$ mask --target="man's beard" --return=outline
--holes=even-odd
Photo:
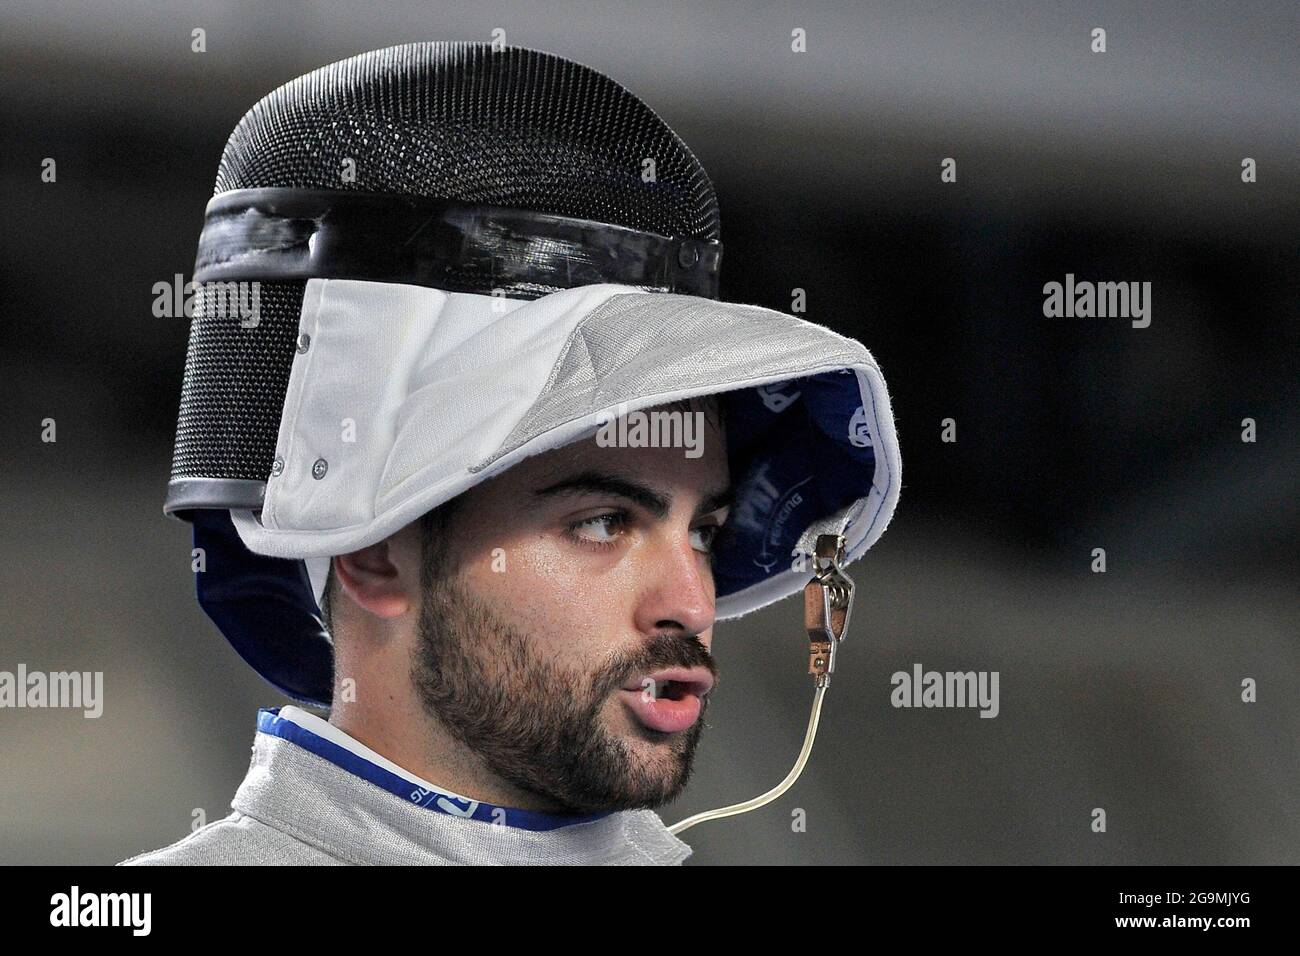
[[[527,792],[542,796],[570,811],[589,812],[651,808],[667,803],[681,793],[689,778],[708,700],[702,700],[701,716],[690,729],[670,736],[646,729],[641,738],[654,743],[655,756],[648,760],[602,724],[601,715],[606,703],[629,683],[662,668],[701,666],[716,674],[713,658],[695,635],[656,634],[632,651],[611,655],[595,673],[567,671],[546,658],[528,635],[510,626],[483,601],[446,576],[425,582],[411,677],[422,707],[456,739],[479,756],[494,775]]]

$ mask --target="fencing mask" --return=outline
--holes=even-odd
[[[526,457],[588,437],[617,415],[679,399],[716,394],[726,407],[728,457],[738,497],[713,553],[718,619],[740,616],[802,589],[818,534],[843,534],[846,562],[859,557],[882,533],[898,501],[901,467],[887,392],[876,363],[861,344],[814,323],[761,307],[718,302],[719,214],[712,184],[696,157],[652,109],[606,75],[549,53],[482,43],[432,41],[375,51],[316,70],[273,91],[243,116],[225,147],[199,243],[194,279],[196,291],[166,512],[192,522],[205,567],[197,576],[199,601],[239,653],[265,678],[291,698],[328,707],[332,691],[332,648],[318,609],[329,557],[376,543],[435,507]]]

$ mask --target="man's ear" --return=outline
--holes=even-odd
[[[390,559],[389,542],[385,540],[354,552],[333,557],[333,568],[340,587],[358,606],[379,618],[388,619],[398,617],[410,610],[412,600],[398,566]]]

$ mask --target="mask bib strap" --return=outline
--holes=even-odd
[[[853,599],[854,582],[839,568],[844,556],[845,542],[843,532],[836,534],[822,534],[817,537],[814,558],[814,575],[805,588],[805,627],[809,643],[809,673],[814,677],[815,691],[804,741],[794,765],[783,781],[769,791],[744,802],[696,814],[668,828],[675,836],[701,822],[742,814],[766,805],[784,794],[799,778],[809,758],[815,739],[824,697],[834,665],[836,648],[845,636]]]

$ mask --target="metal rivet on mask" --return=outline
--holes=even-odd
[[[690,241],[685,241],[680,245],[678,254],[679,264],[684,268],[689,269],[694,267],[699,260],[700,256],[699,250],[696,244]]]
[[[306,353],[310,347],[311,339],[307,333],[301,333],[297,341],[297,352],[300,354]]]
[[[318,480],[324,477],[328,468],[328,464],[326,460],[322,458],[316,460],[311,471],[314,478]]]
[[[272,463],[271,473],[272,477],[281,475],[284,469],[284,463],[281,457],[277,456]]]

